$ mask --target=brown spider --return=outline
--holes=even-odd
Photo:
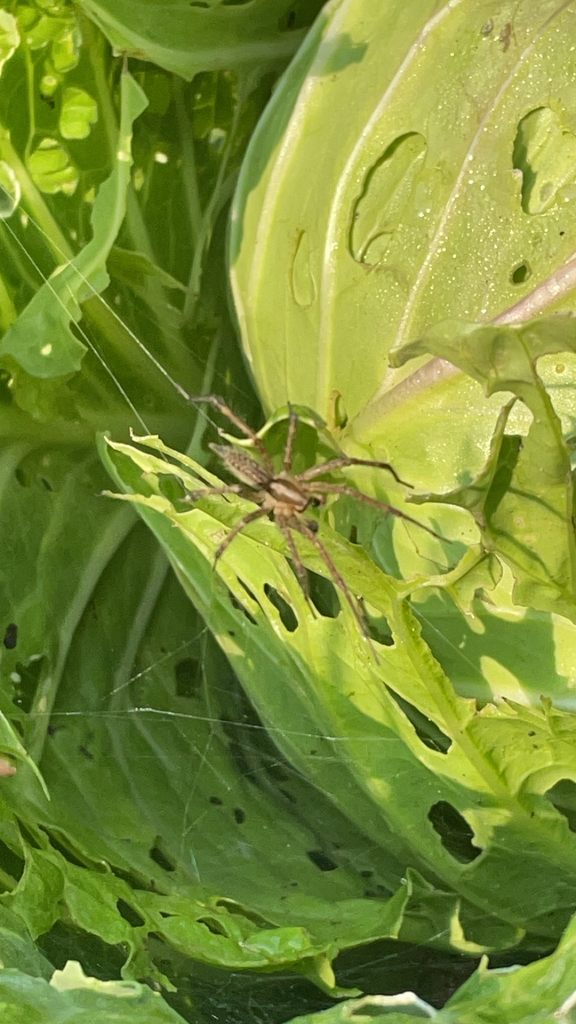
[[[413,486],[401,480],[390,463],[342,455],[297,474],[292,473],[293,446],[299,417],[289,404],[289,421],[287,438],[283,456],[283,470],[278,473],[261,438],[217,396],[190,396],[189,401],[193,403],[205,402],[210,404],[226,417],[248,438],[252,440],[260,456],[261,462],[242,451],[227,445],[210,443],[209,447],[218,455],[226,468],[240,482],[220,487],[209,488],[188,493],[186,500],[193,501],[208,495],[237,494],[256,503],[258,507],[243,517],[231,530],[216,550],[214,566],[235,537],[248,525],[265,516],[271,517],[281,530],[291,555],[299,582],[308,601],[308,583],[305,569],[291,532],[300,533],[314,546],[349,605],[363,633],[367,635],[366,624],[362,614],[347,585],[317,534],[318,524],[313,520],[303,518],[303,514],[310,508],[316,508],[324,504],[328,496],[333,494],[353,497],[385,512],[411,522],[435,537],[441,539],[436,532],[400,510],[364,494],[351,486],[326,482],[317,478],[338,469],[356,465],[385,469],[400,483],[408,487]]]

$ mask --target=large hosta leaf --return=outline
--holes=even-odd
[[[489,0],[481,4],[436,2],[374,4],[371,0],[333,0],[325,9],[284,78],[254,136],[236,196],[231,241],[232,280],[244,347],[269,412],[289,400],[311,405],[334,426],[345,422],[342,442],[366,444],[389,455],[404,476],[434,490],[454,486],[460,474],[481,469],[502,401],[486,402],[478,386],[438,359],[417,370],[389,370],[388,351],[414,339],[432,324],[450,317],[480,322],[505,314],[520,319],[566,297],[573,287],[574,181],[576,176],[575,107],[576,34],[571,3]],[[574,421],[574,362],[569,360],[560,378],[552,366],[545,371],[563,415]],[[334,391],[341,395],[340,413],[334,411]]]
[[[181,511],[165,497],[164,476],[175,474],[190,491],[207,475],[197,465],[164,448],[156,438],[146,438],[145,445],[177,460],[169,463],[150,452],[113,444],[106,462],[167,551],[181,581],[234,666],[259,715],[285,757],[329,799],[357,830],[388,854],[388,864],[382,864],[384,891],[392,892],[399,882],[394,865],[419,869],[432,884],[463,899],[460,921],[452,915],[446,933],[456,945],[469,949],[512,941],[513,926],[552,935],[576,898],[574,843],[569,814],[557,811],[551,800],[564,807],[556,789],[549,800],[543,794],[576,778],[572,715],[510,702],[488,705],[483,709],[458,696],[424,641],[407,598],[411,586],[385,576],[364,554],[324,527],[324,542],[350,587],[384,615],[394,642],[377,646],[378,661],[345,605],[337,618],[313,617],[282,554],[283,542],[272,523],[259,523],[234,541],[214,572],[210,561],[223,535],[222,524],[233,525],[246,505],[207,498],[200,509]],[[435,587],[453,586],[472,569],[467,555],[460,570],[434,581]],[[403,934],[426,938],[426,928],[407,912]],[[305,563],[318,572],[327,573],[314,551],[302,550]],[[289,621],[277,609],[276,593],[293,612]]]

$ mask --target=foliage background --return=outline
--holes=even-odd
[[[571,4],[517,4],[450,4],[388,5],[385,12],[357,2],[166,3],[85,0],[77,6],[38,0],[7,7],[1,22],[0,167],[6,202],[1,227],[0,533],[4,560],[0,591],[4,632],[1,751],[18,763],[18,774],[2,780],[0,950],[8,984],[42,999],[38,982],[74,958],[96,979],[145,978],[187,1020],[282,1020],[332,1004],[322,992],[412,990],[439,1006],[488,949],[508,950],[500,963],[524,962],[553,948],[573,907],[573,541],[569,452],[564,440],[573,426],[573,355],[571,321],[534,331],[448,326],[420,337],[436,321],[490,319],[525,301],[517,320],[570,305],[570,249],[574,156]],[[348,451],[382,450],[436,502],[406,509],[440,526],[450,540],[440,549],[344,504],[322,527],[347,576],[373,603],[397,696],[380,698],[379,671],[361,652],[346,610],[335,620],[334,594],[317,580],[320,619],[303,634],[306,610],[268,523],[235,546],[227,600],[210,567],[218,529],[240,512],[216,502],[191,515],[178,505],[182,473],[206,473],[210,421],[189,406],[185,393],[221,391],[251,423],[262,419],[228,302],[229,257],[241,339],[266,414],[291,399],[316,408]],[[148,529],[130,505],[101,497],[110,484],[94,440],[105,429],[118,446],[102,455],[118,484],[141,494]],[[434,701],[415,693],[411,667],[387,641],[391,622],[438,685]],[[475,842],[491,843],[493,835],[511,906],[490,894],[494,865],[474,883]],[[131,427],[192,456],[183,468],[125,447]],[[377,42],[385,38],[390,81],[400,53],[414,63],[381,122],[373,115],[388,87]],[[503,499],[520,474],[529,522],[519,555],[504,543],[517,510]],[[258,590],[264,579],[289,600],[300,626],[291,632]],[[366,791],[366,779],[403,776],[395,808]],[[543,470],[556,489],[551,522],[538,504]],[[563,524],[538,576],[531,573],[540,540]],[[467,755],[441,749],[459,728],[467,733]],[[265,436],[279,451],[285,426],[281,412]],[[309,424],[298,457],[313,458],[315,430]],[[346,138],[333,110],[353,107]],[[476,171],[464,181],[462,168],[472,145]],[[131,989],[146,1020],[148,990]],[[469,696],[489,709],[471,722]],[[108,45],[131,54],[126,73]],[[324,664],[320,694],[310,649]],[[526,735],[542,753],[526,765]],[[555,708],[538,704],[544,678]],[[350,658],[361,698],[350,700]],[[433,799],[443,806],[435,823],[425,816]],[[373,562],[345,540],[356,533]],[[417,627],[402,603],[412,590]],[[405,496],[392,486],[382,497],[401,504]],[[569,993],[557,986],[550,998],[559,1006]],[[467,417],[455,438],[454,411]],[[394,335],[397,368],[387,366]],[[559,957],[571,957],[571,932]],[[506,782],[487,796],[498,773]],[[482,760],[475,776],[471,748]]]

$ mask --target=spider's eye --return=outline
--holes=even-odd
[[[317,496],[313,496],[309,499],[308,503],[310,507],[314,507],[316,508],[321,506],[322,502],[321,498]]]

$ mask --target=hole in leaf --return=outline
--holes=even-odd
[[[132,927],[136,928],[141,927],[145,924],[145,920],[142,915],[123,899],[119,898],[116,902],[116,906],[120,914]]]
[[[16,882],[19,881],[24,870],[24,860],[19,856],[6,844],[0,839],[0,863],[4,872],[10,875]]]
[[[207,917],[203,918],[198,918],[197,923],[205,926],[209,930],[211,934],[227,937],[228,934],[221,921],[213,917]]]
[[[210,804],[217,806],[221,806],[223,805],[223,801],[217,796],[211,796],[209,799]]]
[[[451,738],[440,730],[438,726],[417,708],[398,694],[388,686],[388,692],[412,724],[420,740],[429,748],[446,754],[451,746]]]
[[[307,851],[307,855],[310,860],[320,871],[325,872],[336,870],[338,868],[338,864],[333,861],[330,857],[320,850],[312,850]]]
[[[64,845],[60,841],[56,836],[45,828],[41,826],[42,830],[47,836],[51,846],[66,860],[73,865],[83,868],[87,868],[87,862],[82,860],[72,852]],[[89,861],[91,869],[103,872],[105,870]],[[33,845],[36,843],[32,840]]]
[[[254,617],[235,596],[232,591],[229,591],[229,598],[232,605],[236,610],[242,612],[246,618],[252,625],[256,625],[257,623]]]
[[[322,617],[336,618],[340,612],[340,605],[336,588],[330,580],[311,571],[308,571],[309,596],[311,601],[316,609]]]
[[[150,850],[149,853],[150,858],[160,867],[165,871],[169,872],[173,872],[176,866],[175,862],[164,852],[160,845],[161,840],[158,836],[154,845]]]
[[[165,497],[173,504],[184,499],[186,495],[186,490],[183,484],[175,475],[165,474],[160,474],[158,481],[158,487],[161,494]]]
[[[472,863],[483,851],[473,843],[473,831],[459,811],[446,801],[439,801],[429,810],[428,817],[433,827],[440,837],[442,844],[449,854],[461,863]]]
[[[271,922],[254,911],[225,897],[217,900],[215,905],[226,909],[229,914],[239,916],[251,922],[261,929],[266,929],[270,927]]]
[[[236,807],[233,811],[234,817],[237,824],[243,824],[246,819],[246,815],[243,809]]]
[[[576,832],[576,783],[571,779],[561,779],[547,791],[546,796],[557,810],[566,818],[569,827],[572,832]]]
[[[521,202],[523,211],[531,215],[542,214],[562,199],[561,190],[576,180],[576,138],[569,124],[565,121],[560,113],[548,107],[541,107],[532,110],[519,121],[513,148],[513,168],[522,174]]]
[[[9,623],[6,628],[3,640],[4,647],[9,650],[15,649],[17,643],[18,629],[17,625],[14,623]]]
[[[532,273],[530,266],[527,262],[523,262],[513,270],[510,276],[511,283],[515,285],[521,284],[527,281],[530,277]]]
[[[28,663],[24,664],[20,662],[16,662],[13,679],[15,679],[14,698],[14,703],[20,708],[27,713],[30,711],[34,700],[41,675],[47,659],[43,657],[40,658],[36,657],[30,659]]]
[[[176,694],[178,697],[193,698],[197,696],[202,684],[202,668],[199,660],[192,658],[185,658],[178,662],[174,667],[174,671],[176,686]]]
[[[377,619],[367,615],[364,607],[363,609],[364,615],[364,619],[369,637],[373,640],[385,646],[394,647],[394,640],[387,620],[385,616],[379,616]]]
[[[294,632],[298,625],[298,620],[293,609],[277,590],[269,584],[264,584],[264,591],[268,599],[278,612],[282,623],[285,629],[290,632]]]

